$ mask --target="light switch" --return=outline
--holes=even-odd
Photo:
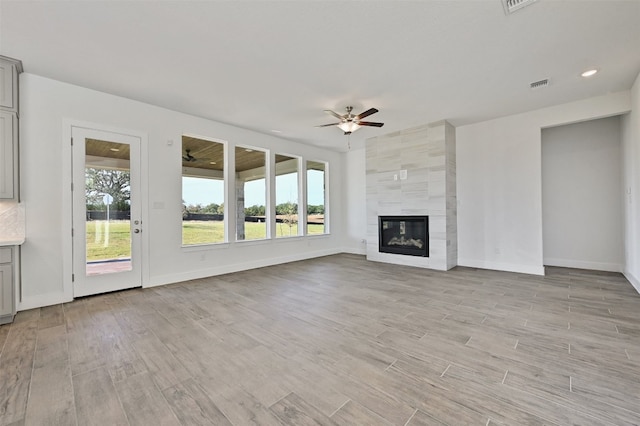
[[[407,178],[407,171],[405,168],[404,170],[400,170],[400,179],[402,180],[406,180]]]

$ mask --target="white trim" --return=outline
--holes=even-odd
[[[177,274],[165,275],[152,278],[143,288],[147,288],[180,282],[243,271],[270,266],[320,257],[337,254],[341,253],[340,249],[325,249],[312,252],[302,253],[294,255],[275,258],[263,259],[259,259],[254,261],[197,270]]]
[[[458,266],[477,268],[501,271],[521,273],[527,274],[544,276],[545,274],[544,266],[525,265],[500,262],[487,261],[483,260],[464,259],[458,258]]]
[[[639,294],[640,294],[640,279],[639,279],[632,274],[629,270],[624,270],[623,274],[628,281],[629,281]]]
[[[621,264],[601,262],[582,261],[570,259],[550,258],[546,258],[543,260],[545,266],[551,266],[572,268],[603,271],[612,272],[622,272],[623,268]]]
[[[361,248],[347,247],[343,247],[341,251],[343,253],[359,255],[366,255],[366,247]]]
[[[329,166],[329,161],[325,160],[317,160],[305,158],[303,163],[304,168],[303,172],[304,178],[302,185],[304,196],[303,202],[304,202],[304,236],[311,235],[307,233],[307,222],[309,214],[307,210],[308,202],[308,194],[309,192],[307,175],[309,169],[308,163],[312,162],[315,163],[322,163],[324,166],[323,175],[324,185],[323,192],[324,218],[323,235],[330,235],[330,222],[331,218],[330,205],[330,188],[331,184]],[[318,234],[310,234],[314,236]]]

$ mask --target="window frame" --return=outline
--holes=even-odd
[[[180,241],[182,249],[186,251],[191,251],[199,248],[221,246],[229,243],[228,220],[228,157],[229,145],[228,141],[216,138],[198,135],[190,133],[183,133],[180,138],[180,154],[181,186],[181,201],[184,200],[184,189],[183,178],[186,177],[207,179],[206,178],[214,179],[214,176],[199,176],[192,173],[185,174],[185,170],[192,170],[197,168],[185,167],[182,163],[182,158],[184,154],[184,137],[192,138],[208,142],[221,144],[223,151],[223,168],[222,172],[223,190],[223,237],[223,241],[218,241],[190,244],[184,244],[184,232],[183,223],[184,219],[181,219],[181,224]]]
[[[303,189],[302,169],[305,164],[303,156],[286,153],[279,152],[274,153],[273,180],[273,191],[274,195],[273,200],[273,210],[272,212],[274,220],[274,232],[273,239],[280,240],[285,240],[304,236],[304,231],[306,228],[306,220],[303,227],[302,225],[303,211],[302,195]],[[297,233],[294,235],[278,237],[277,234],[277,217],[276,208],[278,204],[277,199],[278,194],[276,181],[277,175],[277,164],[275,161],[276,155],[288,157],[296,161],[296,174],[297,192],[296,196],[297,200],[297,207],[296,212],[297,218]]]
[[[272,172],[271,163],[272,151],[268,148],[252,145],[239,143],[233,145],[233,188],[229,188],[233,193],[233,199],[235,216],[233,223],[234,227],[233,232],[234,237],[233,241],[237,243],[254,243],[271,239],[272,229],[271,220],[272,216],[270,212],[272,203],[271,200],[271,178]],[[238,178],[236,153],[238,149],[257,151],[264,153],[264,167],[264,171],[265,191],[265,234],[264,238],[254,239],[245,239],[239,240],[237,231],[238,225],[237,221],[238,217],[237,206],[237,186]],[[244,209],[248,206],[242,205]]]
[[[315,237],[325,235],[330,235],[330,201],[329,187],[330,189],[329,180],[329,161],[312,159],[305,159],[304,166],[304,236]],[[323,221],[324,223],[323,232],[318,234],[309,234],[308,231],[308,196],[309,192],[308,175],[309,168],[308,167],[309,163],[320,163],[324,164],[323,188],[324,194],[324,216]]]

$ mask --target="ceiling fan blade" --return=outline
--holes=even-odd
[[[343,120],[344,117],[331,110],[325,110],[323,111],[331,115],[340,120]]]
[[[332,124],[318,125],[314,127],[324,127],[335,126],[341,123],[330,123]]]
[[[381,127],[385,124],[384,123],[376,122],[370,122],[362,121],[358,121],[357,124],[359,124],[361,126],[368,126],[377,127]]]
[[[378,112],[379,111],[375,108],[370,108],[370,109],[355,116],[355,120],[357,120],[361,119]]]

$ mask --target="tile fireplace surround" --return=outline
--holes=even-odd
[[[455,128],[446,121],[440,121],[366,140],[367,257],[368,260],[441,270],[448,270],[457,265],[456,183]],[[403,215],[420,215],[429,216],[429,257],[408,256],[379,252],[378,216],[401,216]]]

